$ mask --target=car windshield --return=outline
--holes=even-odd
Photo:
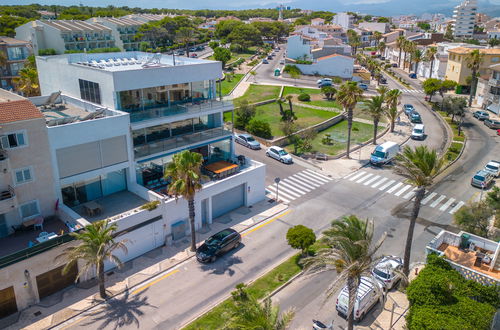
[[[246,140],[251,142],[256,140],[252,137],[250,136],[245,138],[247,139]]]
[[[380,277],[385,279],[389,279],[391,278],[390,274],[387,273],[383,271],[376,268],[373,271],[375,274],[376,275]]]
[[[412,113],[412,117],[413,117],[417,118],[421,116],[417,113]]]
[[[498,166],[496,166],[488,164],[487,166],[486,164],[486,168],[490,169],[495,171],[498,170]]]
[[[204,242],[209,246],[215,246],[220,244],[221,240],[219,238],[215,237],[211,237],[209,238]]]
[[[279,155],[283,155],[282,156],[289,154],[284,150],[280,150],[278,151]]]
[[[476,175],[475,174],[474,179],[480,181],[484,181],[485,179],[485,177],[481,175]]]
[[[386,153],[384,152],[375,150],[372,154],[373,156],[381,158],[385,158]]]
[[[420,129],[414,129],[414,133],[421,134],[419,133],[423,133],[424,132]]]

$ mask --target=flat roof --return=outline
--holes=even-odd
[[[105,26],[98,23],[90,23],[85,21],[75,20],[39,20],[43,23],[59,30],[62,32],[79,32],[84,31],[103,32],[111,32],[111,29]]]

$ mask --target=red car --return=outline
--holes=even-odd
[[[500,137],[500,129],[497,130],[497,135],[499,135]]]

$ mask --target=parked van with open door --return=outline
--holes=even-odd
[[[399,145],[394,142],[388,141],[384,143],[377,146],[371,155],[370,159],[370,163],[374,165],[383,165],[391,162],[398,153],[400,149]]]
[[[369,312],[371,308],[375,306],[378,301],[383,299],[383,290],[380,284],[377,280],[367,277],[362,277],[358,288],[356,297],[353,308],[354,320],[359,321],[363,319],[365,315]],[[342,316],[347,316],[349,297],[347,284],[341,291],[337,299],[336,305],[336,309]]]

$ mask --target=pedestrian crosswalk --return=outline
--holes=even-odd
[[[285,203],[289,203],[294,200],[301,197],[323,185],[333,180],[334,179],[309,169],[306,169],[281,180],[278,185],[275,183],[266,187],[267,192],[271,194],[275,197],[277,195],[279,200]]]
[[[361,170],[347,175],[344,179],[351,182],[376,189],[384,193],[387,193],[408,200],[412,199],[415,195],[416,187],[405,182],[387,178],[381,175],[378,175]],[[422,200],[421,204],[438,210],[444,212],[448,212],[449,214],[453,214],[461,208],[466,203],[435,192],[431,192],[426,194]]]
[[[415,89],[401,89],[400,88],[401,92],[406,93],[419,94],[423,94],[424,92],[423,90]]]

